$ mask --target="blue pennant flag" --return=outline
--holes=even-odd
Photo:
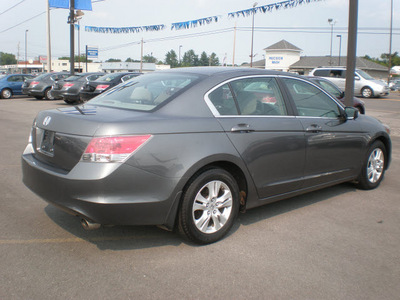
[[[87,10],[91,11],[92,9],[92,5],[91,0],[75,0],[75,9],[80,10]],[[47,0],[49,1],[49,5],[50,7],[59,8],[69,9],[70,7],[70,1],[68,0]]]

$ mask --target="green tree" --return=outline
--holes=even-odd
[[[111,59],[109,59],[104,62],[121,62],[121,59],[109,58]]]
[[[199,62],[199,66],[208,66],[209,64],[209,58],[206,52],[204,51],[203,51],[200,56]]]
[[[135,60],[129,57],[129,58],[126,59],[125,62],[141,62],[139,60]]]
[[[75,62],[86,62],[86,56],[87,55],[83,54],[79,56],[77,54],[75,57]],[[58,60],[65,60],[69,61],[70,59],[69,55],[68,57],[66,56],[62,56],[64,57],[59,57]],[[93,61],[88,59],[87,62],[91,62]]]
[[[155,63],[157,62],[157,58],[153,57],[155,56],[150,55],[147,55],[143,56],[143,62],[146,63]]]
[[[211,67],[212,66],[219,66],[220,64],[219,60],[216,54],[214,52],[210,55],[209,59]]]
[[[17,59],[16,61],[15,55],[8,53],[0,52],[0,65],[6,65],[17,64]]]
[[[196,55],[193,49],[191,49],[184,53],[182,60],[182,66],[185,67],[198,66],[199,64],[199,60],[198,55]]]
[[[171,51],[167,52],[165,60],[165,64],[169,65],[172,67],[170,68],[175,68],[179,66],[179,61],[178,61],[176,52],[173,50],[169,50]]]

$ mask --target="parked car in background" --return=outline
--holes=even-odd
[[[391,160],[391,141],[388,127],[370,116],[358,114],[358,110],[352,107],[343,107],[336,98],[306,78],[287,73],[249,68],[198,67],[160,71],[144,74],[117,86],[82,105],[38,112],[32,127],[29,142],[22,156],[23,183],[45,200],[80,218],[84,228],[93,229],[101,225],[158,225],[171,230],[176,226],[189,240],[202,244],[218,241],[231,229],[238,212],[283,199],[344,182],[355,182],[360,189],[376,189],[382,180]],[[267,97],[275,102],[263,102]]]
[[[390,90],[395,91],[399,91],[400,89],[400,80],[393,80],[395,81],[391,81],[389,85],[390,86]]]
[[[22,95],[22,86],[25,80],[28,79],[34,78],[34,76],[27,74],[11,74],[9,75],[0,75],[0,98],[5,99],[9,99],[14,95]]]
[[[343,105],[344,105],[345,96],[344,92],[340,88],[330,81],[321,77],[311,76],[306,76],[306,79],[307,78],[313,82],[314,82],[323,88],[328,92],[339,100],[340,100]],[[365,102],[355,97],[353,97],[353,106],[358,109],[361,114],[365,114]]]
[[[76,104],[80,102],[79,94],[83,86],[89,81],[93,81],[102,76],[106,73],[95,72],[90,73],[78,73],[72,76],[70,76],[62,80],[54,82],[52,88],[51,93],[54,98],[63,99],[66,103],[71,104]]]
[[[389,88],[387,84],[379,80],[375,79],[365,72],[361,70],[357,69],[355,70],[354,91],[355,95],[365,97],[363,98],[377,97],[389,95]],[[314,76],[323,77],[329,80],[338,86],[341,90],[345,90],[346,76],[346,68],[342,67],[318,67],[311,71],[309,75]]]
[[[45,73],[38,76],[32,79],[26,80],[22,87],[22,93],[31,96],[35,97],[37,99],[41,99],[45,98],[47,100],[52,100],[56,99],[52,95],[51,90],[53,83],[59,80],[61,80],[69,76],[71,73],[63,72],[59,72],[57,73]]]
[[[80,98],[81,102],[87,101],[96,96],[113,87],[134,77],[141,75],[141,73],[127,72],[118,72],[114,73],[110,73],[103,76],[93,81],[90,81],[84,84],[80,92]]]

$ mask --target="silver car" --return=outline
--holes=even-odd
[[[354,91],[355,95],[365,97],[363,98],[377,97],[389,95],[389,89],[388,85],[384,82],[375,79],[365,72],[361,70],[357,69],[355,70]],[[329,80],[338,86],[340,89],[345,90],[346,78],[346,68],[340,67],[318,67],[310,72],[310,75],[313,76],[323,77]]]
[[[85,228],[97,228],[101,225],[159,225],[170,230],[176,228],[191,241],[202,244],[218,241],[230,230],[238,213],[262,205],[340,183],[351,181],[362,189],[374,189],[380,184],[389,165],[391,154],[391,141],[388,127],[371,117],[359,114],[355,108],[341,106],[337,100],[317,85],[302,77],[291,74],[264,70],[237,68],[209,68],[205,67],[167,70],[143,75],[121,84],[80,106],[61,108],[40,112],[34,121],[29,142],[22,156],[23,181],[31,190],[50,203],[80,218]]]

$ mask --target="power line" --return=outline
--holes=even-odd
[[[0,33],[3,33],[16,27],[33,19],[45,13],[46,12],[42,12],[28,19],[17,24],[2,31],[0,31]]]
[[[27,0],[23,0],[13,6],[0,13],[0,16],[12,9],[22,3],[26,1]]]

